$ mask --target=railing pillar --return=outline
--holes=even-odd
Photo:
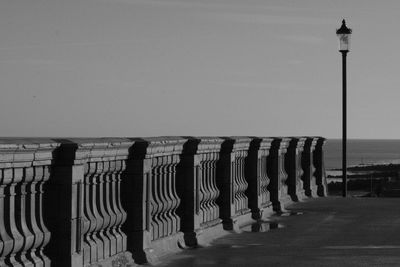
[[[96,139],[81,139],[59,140],[62,144],[55,153],[56,160],[52,175],[47,190],[47,199],[49,203],[47,207],[47,220],[52,229],[53,237],[49,245],[49,254],[53,257],[55,266],[109,266],[121,264],[133,264],[132,256],[126,250],[126,236],[121,230],[121,225],[126,221],[126,213],[121,204],[120,174],[125,171],[128,152],[133,142],[120,138],[98,138]]]
[[[246,162],[246,178],[248,183],[248,187],[246,194],[249,200],[249,207],[252,212],[252,216],[254,220],[266,219],[272,212],[272,203],[270,199],[270,194],[268,190],[268,187],[270,180],[267,174],[267,159],[271,145],[272,139],[268,138],[253,138],[250,144],[248,156]]]
[[[252,222],[252,215],[248,205],[248,199],[245,193],[248,187],[247,180],[245,176],[245,161],[248,155],[248,151],[251,139],[243,137],[233,137],[231,138],[224,138],[225,140],[222,144],[220,158],[217,168],[217,173],[218,179],[217,184],[221,193],[217,200],[217,204],[219,205],[221,217],[223,221],[224,230],[231,230],[239,232],[241,227]]]
[[[268,187],[270,193],[274,211],[280,212],[284,209],[284,205],[290,201],[290,197],[288,193],[288,187],[286,182],[287,174],[284,168],[285,164],[285,156],[290,139],[291,138],[274,138],[272,142],[270,152],[267,161],[267,172],[270,179],[270,183]]]
[[[303,174],[302,178],[305,192],[306,196],[311,197],[316,197],[317,195],[317,187],[315,175],[315,170],[313,156],[316,144],[317,144],[317,139],[319,138],[311,137],[306,137],[304,148],[302,155],[302,168],[304,173]]]
[[[303,174],[302,165],[301,167],[302,155],[303,149],[306,138],[294,138],[296,137],[290,139],[289,145],[287,149],[287,153],[285,155],[285,169],[288,175],[287,181],[288,187],[288,191],[290,196],[293,201],[298,201],[305,197],[305,192],[302,179],[301,178]]]
[[[323,147],[326,142],[326,139],[322,137],[316,137],[318,138],[316,146],[314,152],[313,157],[315,169],[315,175],[317,187],[317,192],[318,196],[322,197],[327,196],[327,185],[325,169],[324,151]]]
[[[198,138],[188,138],[188,140],[184,145],[181,161],[178,167],[177,183],[178,193],[181,199],[181,205],[177,212],[181,219],[181,228],[184,233],[185,242],[187,246],[205,245],[212,240],[225,234],[220,217],[220,207],[215,203],[220,194],[217,184],[217,176],[216,165],[219,159],[221,144],[223,140],[219,138],[207,137],[200,137]]]
[[[184,246],[183,234],[181,231],[181,219],[176,212],[181,202],[180,198],[177,194],[176,181],[176,168],[180,161],[180,157],[185,139],[176,137],[161,137],[157,138],[133,139],[136,142],[132,149],[130,165],[127,176],[124,179],[124,191],[123,204],[127,208],[128,216],[127,222],[124,228],[130,241],[128,244],[128,250],[132,252],[136,262],[141,263],[157,263],[160,257],[169,253],[180,250],[180,247]]]
[[[46,187],[45,200],[46,222],[52,234],[52,238],[47,250],[52,259],[54,264],[58,266],[83,266],[83,257],[82,250],[83,236],[81,235],[82,219],[83,180],[84,176],[84,165],[62,165],[60,164],[53,167],[52,177]],[[61,147],[57,151],[63,150]]]

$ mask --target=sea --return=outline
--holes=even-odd
[[[400,164],[400,139],[393,140],[385,139],[347,139],[347,166],[354,166],[362,164],[376,164],[395,163]],[[325,167],[327,171],[331,171],[335,169],[341,169],[342,163],[342,143],[341,139],[328,139],[324,147],[325,157]]]

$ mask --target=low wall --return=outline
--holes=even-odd
[[[326,180],[323,153],[324,137],[157,137],[153,138],[122,138],[28,139],[0,138],[0,266],[133,266],[138,263],[157,263],[162,256],[189,247],[204,245],[230,231],[240,232],[241,227],[265,219],[273,212],[282,212],[288,203],[306,198],[326,195]]]

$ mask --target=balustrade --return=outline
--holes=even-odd
[[[270,152],[267,161],[268,161],[267,168],[268,177],[270,178],[270,183],[268,187],[271,196],[271,200],[273,204],[273,210],[280,212],[284,207],[284,205],[290,201],[290,197],[288,193],[288,187],[286,182],[287,178],[287,174],[285,170],[285,156],[290,139],[291,138],[285,138],[274,138],[272,142]]]
[[[287,149],[287,153],[285,155],[285,169],[288,175],[287,182],[289,195],[290,195],[293,201],[297,201],[305,197],[305,192],[302,179],[303,172],[301,164],[302,160],[302,154],[306,138],[299,138],[291,138],[289,145]]]
[[[223,221],[224,229],[229,230],[239,231],[239,228],[245,224],[251,222],[251,211],[248,205],[248,198],[245,192],[248,187],[247,179],[245,177],[245,160],[248,155],[248,151],[251,139],[243,137],[234,137],[230,138],[226,138],[221,147],[220,159],[217,164],[217,176],[218,178],[217,185],[221,193],[217,200],[217,203],[220,207],[220,213]]]
[[[133,147],[131,166],[128,170],[124,185],[124,203],[128,211],[128,219],[125,228],[129,238],[128,247],[133,253],[135,260],[140,263],[156,263],[159,257],[172,251],[179,250],[179,246],[184,246],[183,234],[181,231],[181,218],[176,214],[181,201],[177,193],[176,180],[176,170],[179,163],[185,139],[176,137],[160,137],[158,138],[134,139],[135,143]]]
[[[317,196],[317,187],[315,175],[314,176],[315,170],[313,156],[314,152],[317,142],[318,138],[314,137],[307,137],[305,141],[304,148],[302,155],[302,168],[304,173],[303,174],[302,178],[305,191],[305,194],[309,197],[313,197]]]
[[[0,139],[0,266],[55,266],[59,267],[116,266],[134,266],[132,254],[138,263],[158,263],[159,257],[184,247],[204,244],[227,233],[224,229],[240,231],[240,227],[260,219],[265,219],[272,208],[280,213],[291,196],[300,198],[304,193],[309,196],[326,196],[326,181],[323,150],[325,139],[321,137],[293,138],[256,138],[236,137],[228,138],[206,137],[160,137],[141,139],[105,138],[83,139]]]
[[[186,245],[193,246],[201,244],[205,244],[218,237],[224,234],[220,217],[220,211],[219,206],[215,203],[220,194],[217,184],[217,175],[216,166],[220,156],[220,150],[223,139],[210,137],[200,137],[198,138],[188,138],[183,150],[177,178],[178,193],[182,201],[178,213],[182,220],[182,230],[184,234]]]
[[[56,161],[50,181],[47,186],[48,220],[53,237],[49,245],[49,255],[53,256],[55,266],[107,266],[133,263],[130,253],[126,251],[127,238],[121,227],[126,219],[126,213],[121,204],[120,194],[121,188],[121,174],[125,171],[129,148],[134,144],[131,140],[118,138],[112,139],[81,139],[59,140],[62,144],[56,151]]]
[[[268,187],[270,180],[267,174],[267,159],[271,145],[272,139],[268,138],[253,138],[250,144],[248,156],[246,162],[246,176],[248,184],[248,188],[246,194],[249,200],[249,207],[251,210],[253,219],[264,219],[271,213],[272,205],[270,198],[270,194],[268,190]]]
[[[50,173],[50,167],[53,159],[52,152],[59,144],[50,140],[44,139],[0,139],[0,266],[50,266],[50,260],[43,252],[44,247],[47,245],[50,239],[50,233],[46,227],[43,220],[43,184],[49,179]]]
[[[317,193],[319,197],[327,196],[327,185],[325,169],[324,152],[323,147],[326,142],[326,139],[322,137],[318,137],[317,141],[313,155],[313,163],[314,161],[315,170],[314,174],[316,179],[317,189]]]

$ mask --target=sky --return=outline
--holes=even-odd
[[[275,0],[60,0],[1,0],[0,6],[0,136],[19,137],[23,136],[68,137],[195,135],[231,136],[235,135],[278,136],[318,135],[333,138],[341,138],[341,57],[335,32],[344,17],[349,27],[353,29],[351,48],[348,58],[348,138],[400,138],[400,92],[399,88],[400,36],[398,29],[400,22],[400,1],[352,0]]]

